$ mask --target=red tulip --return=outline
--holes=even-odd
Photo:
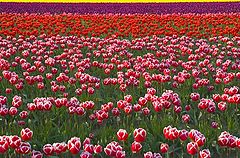
[[[175,128],[170,128],[168,134],[167,138],[171,140],[177,139],[179,135],[179,131]]]
[[[218,144],[221,146],[227,146],[228,144],[228,142],[229,140],[227,136],[219,136],[218,140]]]
[[[112,114],[115,116],[119,116],[120,114],[120,112],[118,108],[113,108],[112,110]]]
[[[193,142],[191,142],[187,144],[187,152],[191,155],[195,155],[198,151],[198,147],[197,143]]]
[[[211,123],[211,127],[214,128],[218,128],[218,123],[214,121]]]
[[[43,152],[48,156],[52,155],[54,151],[54,147],[50,144],[47,144],[43,146]]]
[[[236,141],[236,145],[240,150],[240,139],[239,137]]]
[[[116,142],[114,141],[110,143],[104,148],[104,153],[105,151],[106,155],[114,157],[116,157],[117,150],[118,151],[122,151],[122,147],[120,146],[118,142]]]
[[[87,137],[87,139],[86,137],[82,144],[84,146],[86,144],[91,144],[91,139]]]
[[[155,158],[162,158],[161,154],[159,153],[154,153],[153,156]]]
[[[213,97],[212,97],[215,102],[220,102],[221,101],[221,97],[220,94],[213,94]]]
[[[138,105],[139,104],[142,106],[146,105],[147,101],[145,98],[141,97],[140,97],[138,101]]]
[[[183,122],[188,123],[189,123],[190,119],[190,116],[187,114],[183,115],[182,114],[182,118]]]
[[[204,149],[199,152],[199,157],[202,158],[211,158],[211,155],[209,149]]]
[[[13,91],[12,90],[11,88],[6,88],[5,92],[7,93],[5,94],[9,94]]]
[[[135,129],[133,134],[134,136],[134,140],[137,142],[141,142],[145,141],[147,135],[146,131],[142,128],[137,128],[139,129]]]
[[[33,135],[33,132],[28,128],[24,128],[26,129],[22,129],[21,132],[21,136],[22,140],[27,141],[31,139]]]
[[[165,143],[162,143],[160,147],[161,154],[162,153],[166,153],[168,151],[169,147],[169,145]]]
[[[33,150],[32,153],[31,158],[43,158],[43,154],[39,151],[37,151]]]
[[[13,98],[12,105],[14,107],[19,108],[22,104],[22,100],[20,96],[15,95]]]
[[[142,112],[145,116],[150,114],[150,111],[148,107],[146,107],[142,109]]]
[[[226,102],[219,102],[218,105],[219,110],[221,111],[225,111],[227,109],[227,105]]]
[[[180,130],[179,135],[179,137],[181,141],[185,141],[188,137],[188,130],[187,132],[184,128],[183,130]]]
[[[92,154],[86,151],[85,151],[80,154],[80,158],[92,158]]]
[[[80,138],[76,137],[74,137],[70,139],[67,144],[68,145],[68,149],[72,154],[76,154],[79,153],[81,147],[81,143]]]
[[[137,153],[138,152],[142,149],[142,145],[138,142],[134,141],[131,146],[131,149],[133,153]]]
[[[228,138],[228,147],[233,148],[234,148],[238,145],[236,144],[237,138],[235,136],[230,135]]]
[[[7,109],[4,105],[3,107],[0,107],[0,116],[6,116],[9,112],[8,107]]]
[[[9,148],[9,144],[7,140],[2,136],[0,136],[0,152],[1,154],[5,153],[8,149]]]
[[[94,94],[94,89],[91,87],[90,86],[87,90],[88,93],[90,94]]]
[[[52,145],[54,149],[54,151],[56,154],[60,154],[66,151],[67,149],[67,144],[64,142],[60,143],[53,143],[53,145]]]
[[[186,105],[185,108],[186,111],[190,111],[191,110],[191,106],[190,105]]]
[[[127,114],[131,114],[132,112],[132,107],[133,106],[129,105],[125,107],[124,108],[124,112]]]
[[[135,112],[139,112],[141,110],[142,106],[139,104],[135,104],[133,105],[133,109]]]
[[[26,111],[21,111],[19,114],[20,118],[23,119],[27,118],[28,116],[28,112]]]
[[[126,157],[125,152],[126,151],[122,151],[118,150],[116,153],[116,158],[125,158]]]
[[[119,131],[117,133],[117,137],[119,141],[126,141],[128,137],[128,135],[127,131],[123,129],[119,129]]]
[[[21,154],[27,154],[31,152],[31,145],[27,142],[21,142],[20,146],[14,150],[17,150],[15,151]]]
[[[18,111],[16,107],[11,107],[9,110],[9,115],[14,116],[16,115]]]
[[[21,143],[21,138],[19,136],[16,135],[8,137],[11,138],[9,140],[9,144],[11,148],[15,148],[14,149],[19,147]]]
[[[94,148],[94,153],[98,154],[102,152],[102,146],[100,145],[95,145]]]
[[[147,151],[144,155],[144,158],[154,158],[153,155],[153,154],[150,150],[148,153]]]
[[[132,96],[130,95],[126,95],[125,97],[124,95],[124,100],[128,102],[128,103],[132,102]]]
[[[191,95],[190,96],[193,101],[196,101],[200,99],[200,94],[196,93],[191,93]]]
[[[94,150],[94,146],[91,144],[85,144],[83,147],[84,151],[86,151],[92,154],[93,154]]]
[[[81,116],[85,114],[85,111],[83,107],[79,107],[75,108],[75,110],[76,114]]]

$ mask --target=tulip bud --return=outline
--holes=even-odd
[[[202,149],[204,150],[200,151],[199,156],[201,158],[211,158],[211,155],[209,149]]]
[[[184,128],[183,130],[180,130],[179,135],[180,140],[185,141],[188,137],[188,130],[187,132]]]
[[[169,147],[169,145],[165,143],[162,143],[160,147],[161,154],[162,153],[166,153],[168,151]]]
[[[81,153],[80,158],[92,158],[92,154],[86,151],[85,151]]]
[[[21,132],[21,136],[22,140],[27,141],[31,139],[33,135],[33,132],[28,128],[24,128],[26,129],[22,129]]]
[[[128,135],[127,131],[123,129],[119,129],[119,131],[117,133],[117,137],[119,141],[126,141],[128,137]]]
[[[14,150],[17,150],[15,151],[21,154],[27,154],[31,152],[31,145],[27,142],[21,142],[20,146]]]
[[[187,152],[191,155],[195,155],[198,151],[198,147],[197,143],[193,142],[191,142],[187,144]]]
[[[37,151],[33,150],[32,153],[31,158],[43,158],[43,154],[39,151]]]
[[[134,141],[131,146],[131,149],[133,153],[137,153],[138,152],[142,149],[142,145],[138,142]]]
[[[9,146],[8,141],[2,136],[0,136],[0,153],[2,154],[6,152],[8,150]]]
[[[149,151],[150,152],[148,152],[144,154],[144,158],[154,158],[153,155],[153,153]]]
[[[52,155],[54,151],[54,147],[50,144],[45,144],[43,147],[43,152],[48,156]]]
[[[102,146],[100,145],[95,145],[94,147],[94,151],[97,155],[98,154],[102,152]]]
[[[14,136],[10,136],[9,144],[11,148],[15,148],[14,149],[20,146],[21,142],[21,138],[19,136],[15,135]]]
[[[79,153],[81,147],[81,143],[80,138],[76,137],[74,137],[70,139],[67,144],[68,144],[68,149],[72,154],[76,154]]]
[[[145,132],[147,131],[142,128],[137,128],[139,129],[135,129],[133,134],[134,136],[134,140],[137,142],[141,142],[145,141],[147,133]]]

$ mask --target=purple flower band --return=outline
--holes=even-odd
[[[97,13],[101,14],[110,13],[138,13],[142,14],[146,13],[157,14],[185,13],[231,13],[231,12],[235,13],[240,12],[240,2],[226,2],[219,3],[221,2],[203,3],[129,3],[97,3],[48,3],[12,3],[0,2],[0,12],[18,13],[22,13],[26,12],[31,13],[44,13],[48,12],[53,13],[64,13],[62,12],[71,13],[88,14]]]

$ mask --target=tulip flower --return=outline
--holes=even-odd
[[[191,142],[187,144],[187,152],[191,155],[195,155],[198,151],[198,145],[196,143],[192,142]]]
[[[160,146],[160,149],[161,153],[165,153],[168,152],[169,146],[168,144],[164,143],[163,142]]]
[[[51,144],[47,144],[43,146],[43,152],[47,155],[49,156],[53,154],[54,150],[54,148]]]
[[[128,135],[127,131],[123,129],[119,129],[117,133],[117,137],[119,141],[126,141],[128,137]]]
[[[76,137],[74,137],[70,139],[67,144],[68,149],[72,154],[76,154],[79,153],[81,147],[81,143],[80,138]]]
[[[141,142],[145,141],[147,135],[146,130],[145,130],[142,128],[139,128],[135,129],[133,133],[134,137],[134,140],[137,142]]]
[[[131,149],[133,153],[137,153],[138,152],[142,149],[142,145],[138,142],[134,141],[131,146]]]
[[[33,132],[28,128],[24,128],[26,129],[22,129],[21,132],[21,136],[22,140],[27,141],[31,139],[33,135]]]

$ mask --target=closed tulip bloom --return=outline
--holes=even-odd
[[[81,143],[80,138],[76,137],[74,137],[70,139],[67,144],[68,145],[68,149],[72,154],[76,154],[79,153],[81,147]]]
[[[92,158],[93,157],[92,154],[86,151],[85,151],[80,154],[80,158]]]
[[[7,140],[2,136],[0,136],[0,152],[1,154],[5,153],[8,149],[9,148],[9,144]]]
[[[160,149],[161,153],[166,153],[168,151],[169,147],[169,145],[165,143],[163,143],[160,145]]]
[[[131,146],[131,149],[133,153],[137,153],[138,152],[142,149],[142,145],[138,142],[134,141]]]
[[[193,142],[191,142],[187,144],[187,152],[191,155],[195,155],[198,151],[198,147],[197,143]]]
[[[199,152],[199,157],[202,158],[211,158],[211,155],[209,149],[204,149]]]
[[[37,151],[33,150],[32,153],[31,158],[43,158],[43,153],[42,153],[39,151]]]
[[[128,137],[128,135],[127,131],[123,129],[119,129],[119,131],[117,133],[117,137],[119,141],[126,141]]]
[[[52,155],[54,151],[54,147],[50,144],[45,144],[43,147],[43,152],[48,156]]]
[[[19,136],[15,135],[14,136],[10,136],[9,143],[10,147],[15,149],[16,148],[20,146],[21,142],[21,138]]]
[[[33,132],[28,128],[24,128],[26,129],[22,129],[21,132],[21,136],[22,140],[27,141],[31,139],[33,135]]]
[[[21,154],[27,154],[31,152],[31,145],[27,142],[21,142],[20,146],[14,150],[17,150],[15,151]]]
[[[100,145],[95,145],[94,148],[94,153],[98,154],[102,152],[102,146]]]
[[[139,129],[135,129],[133,134],[134,136],[134,140],[137,142],[141,142],[145,141],[147,135],[146,130],[142,128],[137,128]]]

